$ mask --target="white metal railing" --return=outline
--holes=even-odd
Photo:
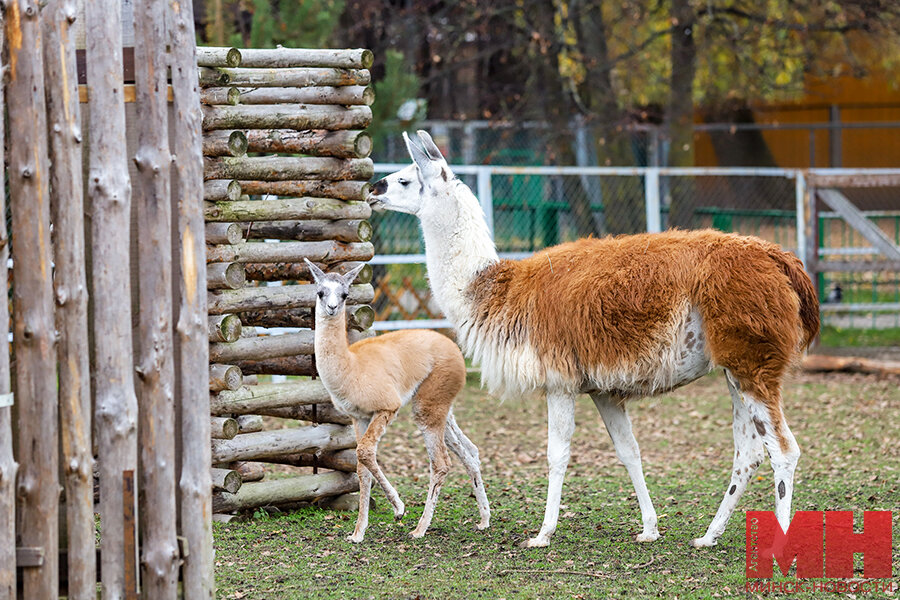
[[[819,176],[871,177],[880,176],[900,176],[900,168],[856,169],[842,168],[820,169],[791,169],[760,167],[611,167],[469,165],[449,165],[455,175],[475,175],[475,194],[483,210],[490,234],[494,236],[494,210],[492,176],[501,175],[575,176],[590,177],[636,176],[644,178],[644,207],[648,232],[658,232],[662,230],[661,214],[660,177],[767,177],[794,180],[796,220],[797,225],[805,223],[808,178]],[[377,321],[373,328],[377,330],[399,329],[420,327],[431,328],[451,327],[447,320]],[[377,254],[370,263],[376,265],[401,264],[425,264],[425,254]],[[853,312],[870,312],[874,310],[899,310],[900,304],[864,304],[822,305],[823,310],[839,310]],[[851,248],[819,248],[817,255],[861,255],[877,253],[874,248],[855,247]],[[785,248],[796,253],[804,263],[809,263],[805,226],[796,226],[796,248]],[[374,168],[376,175],[388,174],[406,167],[406,163],[375,163]],[[501,258],[519,259],[529,256],[530,252],[500,253]],[[883,211],[871,211],[868,216],[882,216]],[[823,212],[822,217],[832,214]]]

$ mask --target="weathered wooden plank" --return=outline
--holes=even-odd
[[[371,208],[366,202],[344,201],[326,198],[279,198],[257,201],[248,201],[205,203],[204,211],[207,220],[213,222],[247,222],[304,219],[367,219],[371,214]]]
[[[205,158],[204,178],[209,179],[228,179],[269,181],[313,179],[318,180],[369,180],[374,174],[374,168],[371,159],[344,159],[325,157],[272,156],[258,157],[222,157]]]
[[[232,414],[260,414],[260,410],[305,404],[315,404],[325,402],[330,402],[330,395],[319,380],[311,381],[294,381],[276,384],[260,384],[252,386],[245,386],[235,391],[223,391],[211,398],[211,410],[213,415]]]
[[[318,451],[324,450],[331,451],[353,447],[356,443],[355,433],[351,427],[334,424],[320,424],[320,425],[243,434],[229,440],[212,440],[212,456],[214,462],[219,463],[237,460],[253,460],[287,454],[295,454],[299,452]]]
[[[837,213],[852,227],[864,237],[881,253],[887,258],[893,261],[900,261],[900,248],[878,227],[873,223],[840,192],[833,189],[817,189],[817,196]]]

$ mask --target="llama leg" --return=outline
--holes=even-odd
[[[691,545],[698,548],[713,546],[724,530],[730,517],[747,487],[750,480],[764,458],[763,440],[759,437],[751,418],[749,407],[742,396],[738,385],[726,370],[726,376],[733,406],[733,421],[734,455],[732,475],[725,494],[716,514],[703,537],[692,540]]]
[[[348,540],[354,543],[358,543],[362,542],[368,525],[368,518],[372,485],[373,479],[371,472],[358,460],[357,467],[357,471],[360,489],[358,517],[354,531],[351,535],[348,536]],[[362,437],[370,422],[353,419],[353,423],[358,443]]]
[[[624,406],[610,399],[608,395],[595,393],[591,396],[599,412],[613,443],[617,456],[625,467],[631,479],[637,496],[642,517],[643,527],[643,532],[636,537],[636,541],[643,542],[655,541],[659,536],[657,525],[657,515],[653,506],[646,484],[643,472],[640,451],[637,441],[634,436],[630,419]]]
[[[544,519],[541,529],[537,536],[523,543],[523,547],[544,547],[549,545],[550,539],[557,526],[561,497],[562,486],[570,455],[570,445],[575,426],[574,413],[575,394],[550,390],[547,394],[548,416],[548,447],[549,479],[547,500]]]
[[[414,538],[420,538],[424,536],[431,522],[438,497],[442,486],[450,469],[450,460],[441,430],[435,431],[431,429],[420,427],[430,459],[430,483],[423,512],[416,527],[410,534]]]
[[[767,406],[755,401],[749,403],[752,421],[762,439],[773,469],[775,489],[775,515],[783,530],[787,531],[790,523],[793,488],[793,478],[800,455],[799,447],[783,415],[779,394],[778,401]]]
[[[371,473],[384,491],[394,511],[395,518],[400,521],[405,511],[405,507],[394,487],[389,482],[377,462],[376,457],[378,442],[383,435],[388,425],[392,420],[396,412],[381,411],[374,415],[365,433],[359,441],[357,447],[357,458]]]
[[[458,426],[451,410],[448,416],[445,431],[445,440],[447,445],[461,460],[471,480],[480,516],[480,522],[475,527],[480,530],[488,528],[490,524],[490,509],[480,468],[479,450],[465,435]]]

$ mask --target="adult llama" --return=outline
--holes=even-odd
[[[413,164],[374,183],[369,200],[373,207],[417,215],[425,240],[427,270],[436,302],[458,331],[458,341],[467,355],[481,365],[483,381],[493,394],[510,395],[536,390],[545,393],[548,410],[548,444],[549,480],[546,509],[540,533],[523,544],[529,547],[547,546],[557,526],[562,485],[569,458],[576,394],[590,394],[635,488],[644,526],[636,541],[657,540],[657,516],[644,480],[639,449],[626,408],[629,399],[666,392],[699,378],[717,366],[724,369],[733,407],[734,460],[731,478],[718,510],[704,536],[691,541],[697,547],[715,545],[754,473],[767,452],[774,472],[776,518],[786,531],[790,520],[793,478],[800,452],[782,409],[782,382],[788,369],[819,332],[818,302],[811,282],[797,257],[762,239],[706,230],[585,239],[548,248],[520,262],[499,259],[478,201],[469,188],[453,174],[429,134],[419,130],[419,145],[404,136]]]

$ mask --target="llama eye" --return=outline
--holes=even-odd
[[[320,298],[324,298],[324,291],[319,291],[317,294],[318,297]]]
[[[410,181],[400,179],[402,180],[398,180],[398,183],[403,186],[408,186],[410,182]]]
[[[348,293],[342,293],[341,295],[341,299],[345,301],[348,296]]]

